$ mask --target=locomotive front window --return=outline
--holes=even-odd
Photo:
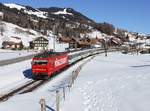
[[[33,63],[33,65],[47,65],[48,61],[46,60],[34,60]]]

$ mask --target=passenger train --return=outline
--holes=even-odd
[[[75,63],[77,61],[92,55],[97,54],[103,51],[104,50],[100,48],[97,48],[93,49],[89,49],[75,52],[71,53],[63,52],[54,52],[48,51],[38,54],[34,56],[31,63],[32,63],[32,73],[33,79],[45,79],[50,77],[55,74],[55,73],[60,71],[64,68],[68,67],[71,64]]]

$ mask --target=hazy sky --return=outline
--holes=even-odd
[[[127,30],[132,31],[147,33],[150,33],[150,0],[0,0],[0,2],[5,3],[16,3],[24,5],[29,5],[35,7],[71,7],[87,16],[97,22],[107,22],[111,23],[116,27],[127,29]]]

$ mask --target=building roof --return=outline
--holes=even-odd
[[[5,41],[4,40],[3,45],[21,45],[21,41],[20,43],[16,43],[11,41]]]
[[[5,42],[14,43],[18,43],[18,44],[22,42],[21,38],[17,37],[11,37],[4,41]]]
[[[48,38],[43,36],[39,36],[41,37],[37,37],[34,39],[32,40],[35,41],[39,39],[39,38],[43,38],[48,41]]]

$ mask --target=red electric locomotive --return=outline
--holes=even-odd
[[[39,79],[44,78],[44,79],[49,77],[53,75],[56,72],[58,72],[63,68],[67,67],[69,65],[68,58],[68,54],[63,52],[46,52],[39,54],[35,56],[34,57],[32,60],[32,74],[34,79]]]

